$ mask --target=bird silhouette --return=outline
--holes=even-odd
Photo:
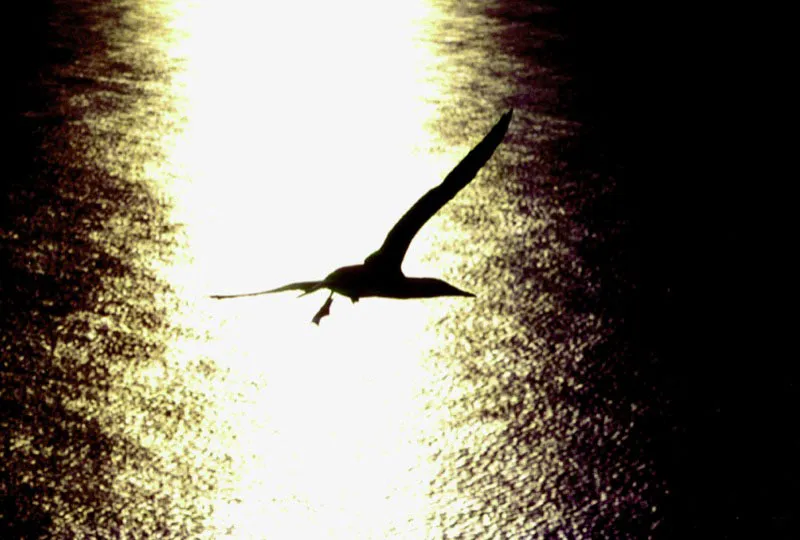
[[[330,289],[330,294],[326,301],[311,321],[318,325],[323,317],[329,315],[334,292],[350,298],[353,303],[364,297],[382,297],[406,299],[445,296],[457,296],[474,297],[474,294],[459,289],[439,279],[407,277],[402,272],[401,265],[410,244],[416,234],[429,219],[471,181],[490,158],[505,136],[512,117],[512,109],[505,113],[491,130],[444,179],[441,184],[431,189],[414,204],[391,229],[381,247],[366,258],[363,264],[342,267],[335,270],[322,280],[295,282],[273,289],[251,293],[211,296],[216,299],[238,298],[294,290],[302,290],[301,297],[321,289]]]

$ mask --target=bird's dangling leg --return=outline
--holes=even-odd
[[[322,318],[330,314],[330,308],[332,301],[333,292],[332,290],[329,296],[323,305],[318,311],[313,318],[312,321],[314,324],[319,325]]]

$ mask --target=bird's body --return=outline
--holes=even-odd
[[[293,290],[302,290],[304,295],[326,288],[332,292],[326,302],[314,317],[313,322],[318,324],[322,317],[328,315],[334,292],[349,298],[354,302],[366,297],[382,297],[406,299],[445,296],[475,296],[438,279],[407,277],[402,273],[401,264],[409,245],[420,228],[443,206],[474,178],[478,171],[484,166],[504,137],[511,119],[512,111],[508,111],[484,138],[447,176],[440,184],[429,191],[408,210],[388,234],[382,246],[361,264],[338,268],[320,281],[295,282],[278,288],[253,293],[212,296],[219,299],[258,295]]]
[[[356,302],[361,298],[370,297],[382,297],[402,299],[425,298],[440,296],[474,296],[473,294],[460,290],[445,282],[434,278],[423,278],[407,277],[401,272],[386,271],[379,267],[366,264],[338,268],[321,282],[328,284],[323,286]]]

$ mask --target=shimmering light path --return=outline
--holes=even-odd
[[[393,223],[418,196],[434,185],[460,157],[456,147],[448,157],[429,153],[436,136],[425,129],[435,109],[426,99],[436,95],[434,85],[424,78],[434,59],[418,35],[428,8],[405,2],[403,9],[375,10],[365,26],[363,6],[321,7],[309,21],[306,6],[260,9],[249,3],[243,10],[199,8],[186,10],[178,20],[188,35],[174,50],[186,57],[186,70],[175,77],[175,88],[188,120],[170,160],[186,173],[176,184],[177,219],[187,227],[189,265],[175,279],[190,296],[261,289],[290,280],[320,278],[338,265],[358,262],[378,246]],[[247,537],[377,537],[428,535],[429,485],[437,473],[428,441],[441,423],[442,411],[430,406],[421,391],[435,385],[424,359],[436,332],[425,330],[429,320],[459,307],[457,301],[419,302],[362,301],[356,307],[340,299],[320,329],[308,323],[322,300],[319,294],[299,301],[292,294],[222,303],[200,300],[184,312],[193,327],[198,313],[207,315],[211,344],[198,344],[227,374],[226,381],[254,387],[247,400],[230,399],[230,392],[220,388],[217,419],[231,433],[226,450],[232,461],[231,479],[216,507],[217,528]],[[419,264],[433,242],[430,229],[417,243],[407,271],[436,271],[436,264]],[[492,122],[495,110],[488,110],[482,131]],[[286,23],[303,20],[311,25]]]
[[[7,482],[26,502],[18,523],[61,536],[135,534],[169,537],[296,538],[590,537],[621,516],[655,521],[647,465],[626,444],[641,409],[633,399],[595,396],[580,377],[586,356],[610,331],[590,300],[598,282],[577,251],[590,232],[575,220],[575,188],[558,175],[552,142],[573,136],[576,125],[557,115],[558,75],[516,52],[521,39],[531,51],[548,46],[557,34],[519,31],[529,13],[483,9],[479,2],[311,3],[120,1],[95,9],[68,1],[49,43],[71,57],[42,67],[42,86],[52,93],[21,114],[44,134],[32,178],[43,184],[11,191],[12,211],[1,231],[18,282],[3,327],[19,337],[4,344],[5,403],[19,404],[30,387],[38,389],[7,425],[15,467]],[[508,136],[479,177],[419,232],[404,262],[406,274],[436,276],[477,294],[477,298],[410,301],[366,299],[354,305],[339,297],[320,328],[309,323],[325,296],[283,294],[217,302],[207,295],[261,290],[297,280],[319,279],[338,266],[363,261],[412,202],[442,179],[510,106],[516,111]],[[46,383],[29,384],[46,373]]]

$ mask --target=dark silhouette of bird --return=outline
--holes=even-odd
[[[439,279],[407,277],[402,272],[401,265],[410,244],[416,234],[429,219],[471,181],[490,158],[505,136],[512,116],[512,109],[505,113],[491,130],[446,177],[440,184],[429,191],[414,204],[391,229],[381,247],[366,258],[363,264],[342,267],[337,269],[320,281],[306,281],[292,283],[273,289],[251,293],[227,295],[212,295],[216,299],[236,298],[296,290],[303,291],[301,297],[321,289],[327,289],[331,291],[325,303],[311,321],[318,325],[321,319],[329,314],[334,292],[350,298],[353,303],[364,297],[382,297],[406,299],[445,296],[460,296],[471,297],[475,295],[459,289]]]

